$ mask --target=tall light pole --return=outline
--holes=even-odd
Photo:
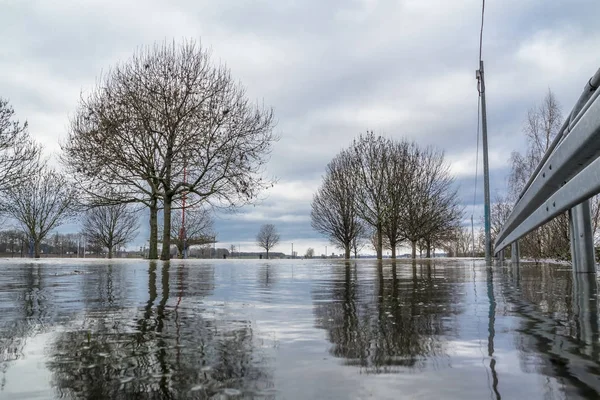
[[[482,131],[483,159],[484,175],[484,219],[485,241],[485,259],[488,266],[491,262],[491,235],[490,212],[490,200],[489,177],[488,147],[487,126],[487,119],[485,93],[484,70],[483,61],[480,61],[480,69],[476,71],[476,75],[478,82],[478,89],[481,100],[481,105],[482,117],[481,115]]]

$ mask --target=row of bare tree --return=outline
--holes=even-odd
[[[419,243],[424,243],[429,258],[432,247],[439,245],[455,232],[463,213],[448,165],[444,160],[444,153],[431,147],[421,147],[415,143],[404,140],[394,140],[369,133],[358,137],[349,148],[342,151],[328,164],[322,184],[313,198],[311,216],[313,228],[326,236],[336,245],[344,249],[346,258],[350,258],[352,248],[356,255],[361,242],[370,237],[374,238],[373,242],[378,258],[382,258],[384,248],[391,250],[391,257],[396,258],[396,248],[408,243],[412,248],[412,256],[416,258],[416,250]]]
[[[105,255],[107,250],[101,243],[91,241],[81,233],[60,233],[56,231],[50,235],[46,236],[44,240],[40,243],[41,252],[46,255],[53,255],[59,257],[67,256],[72,257],[78,257],[82,256],[84,252],[89,255],[101,257]],[[12,228],[0,231],[0,253],[20,257],[27,257],[31,249],[31,243],[26,232],[18,228]],[[121,247],[115,247],[115,252],[123,248]]]
[[[47,162],[41,156],[41,147],[33,139],[29,133],[27,122],[23,123],[16,119],[14,110],[7,100],[0,98],[0,213],[17,221],[29,242],[33,242],[35,249],[35,254],[39,256],[41,242],[49,233],[53,229],[60,224],[71,215],[71,206],[75,198],[75,192],[68,183],[65,177],[48,166]]]
[[[47,250],[51,246],[48,242],[51,232],[64,223],[77,220],[83,224],[81,233],[90,246],[104,248],[109,258],[113,256],[113,249],[122,247],[134,238],[138,229],[139,207],[125,203],[103,204],[86,203],[76,185],[62,173],[49,166],[48,161],[42,157],[40,146],[32,139],[28,131],[27,123],[20,123],[15,117],[14,110],[7,100],[0,99],[0,213],[18,224],[18,235],[10,233],[10,251],[14,253],[16,249],[27,254],[31,251],[35,257],[40,257],[43,244]],[[213,241],[212,226],[212,219],[209,208],[196,207],[186,212],[187,220],[186,226],[187,246]],[[171,236],[181,255],[184,245],[181,234],[181,215],[171,227]]]
[[[246,98],[245,89],[233,79],[225,65],[213,65],[208,51],[192,40],[181,44],[167,43],[140,49],[126,62],[115,65],[102,77],[88,95],[82,97],[71,122],[67,138],[61,145],[60,160],[65,172],[58,172],[41,159],[41,148],[30,138],[26,125],[14,120],[14,112],[6,100],[0,100],[0,191],[3,212],[20,223],[35,246],[35,254],[39,257],[41,241],[55,228],[83,210],[87,210],[84,225],[85,234],[110,249],[130,240],[137,227],[136,212],[146,207],[150,216],[149,258],[158,258],[159,210],[163,211],[161,259],[170,259],[173,241],[182,253],[184,236],[188,238],[188,244],[201,244],[207,241],[211,221],[209,211],[213,207],[232,208],[252,203],[263,189],[274,183],[263,177],[265,164],[276,136],[273,132],[273,110],[252,103]],[[184,233],[176,213],[185,208],[197,210],[186,215],[196,219],[186,223]]]

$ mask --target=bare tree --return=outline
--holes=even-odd
[[[491,239],[494,243],[500,231],[510,215],[512,208],[512,203],[507,196],[503,196],[497,193],[494,203],[491,204],[490,213],[490,217]]]
[[[20,229],[11,228],[7,230],[0,231],[0,251],[5,252],[11,254],[11,257],[15,257],[15,254],[18,254],[22,257],[26,248],[26,238],[25,234]]]
[[[521,192],[553,140],[559,132],[563,119],[561,108],[553,92],[549,90],[544,99],[542,104],[529,110],[523,131],[527,139],[527,148],[524,154],[517,152],[511,153],[511,172],[509,176],[509,188],[508,197],[513,204],[517,201]],[[522,255],[538,259],[547,257],[558,258],[567,258],[570,252],[568,218],[566,212],[528,234],[520,242],[520,250]],[[597,226],[596,220],[593,226]]]
[[[392,258],[396,258],[396,249],[405,240],[409,240],[413,247],[413,257],[416,257],[416,247],[421,241],[429,257],[433,245],[451,240],[463,213],[451,175],[443,153],[431,147],[423,149],[416,144],[404,140],[396,141],[377,136],[369,132],[355,140],[349,149],[341,152],[328,166],[323,185],[314,197],[311,216],[313,228],[326,235],[336,244],[346,250],[346,258],[350,257],[351,248],[355,247],[356,258],[358,239],[367,236],[371,241],[379,259],[383,258],[383,248],[390,248]]]
[[[380,136],[376,137],[371,131],[365,135],[361,135],[353,143],[350,151],[352,155],[354,170],[352,176],[355,180],[354,186],[357,193],[355,197],[358,214],[363,221],[374,229],[376,238],[375,247],[378,259],[382,259],[383,253],[383,228],[385,217],[386,180],[383,166],[388,162],[388,152],[390,141]]]
[[[233,80],[225,65],[213,66],[208,51],[191,40],[180,45],[166,43],[142,49],[127,62],[113,67],[88,98],[82,100],[67,141],[63,147],[66,163],[81,185],[98,202],[141,202],[150,208],[151,258],[155,257],[158,235],[157,212],[162,203],[164,218],[162,259],[170,259],[171,225],[171,211],[182,196],[190,194],[196,203],[207,202],[224,207],[235,207],[253,202],[261,191],[274,183],[262,177],[272,144],[277,138],[272,131],[274,123],[272,110],[253,104],[246,98],[244,88]],[[113,188],[107,196],[101,189],[107,185]]]
[[[600,196],[595,196],[590,200],[591,204],[592,226],[595,246],[600,245]]]
[[[411,173],[414,169],[410,162],[410,152],[416,145],[403,140],[401,141],[388,141],[386,152],[387,153],[386,162],[382,162],[381,168],[384,174],[385,193],[383,199],[383,233],[385,237],[384,246],[391,250],[391,258],[396,259],[396,249],[406,238],[402,229],[402,219],[406,209],[408,192],[406,189],[410,183],[415,178]]]
[[[214,243],[215,237],[213,230],[213,220],[209,209],[202,207],[197,207],[185,210],[185,223],[183,219],[183,210],[178,210],[171,224],[171,240],[177,247],[179,257],[183,257],[184,251],[189,249],[190,246]]]
[[[114,249],[124,245],[133,240],[139,227],[138,218],[138,214],[126,204],[117,204],[97,207],[87,210],[84,215],[82,227],[82,233],[90,243],[97,243],[108,250],[108,257],[110,260],[113,256]]]
[[[356,259],[358,258],[358,253],[366,246],[367,242],[367,240],[365,236],[366,230],[363,225],[361,229],[361,235],[356,236],[353,240],[351,245],[355,260]]]
[[[353,168],[353,158],[351,153],[343,151],[334,158],[327,166],[325,175],[322,184],[313,198],[311,216],[311,225],[317,231],[327,236],[333,244],[344,249],[346,259],[350,259],[352,242],[362,234],[363,228],[358,216],[356,196],[357,192],[352,178]]]
[[[19,121],[14,119],[14,111],[7,100],[0,98],[0,190],[17,186],[21,184],[39,171],[39,165],[38,161],[40,153],[40,148],[29,135],[27,122],[21,124]]]
[[[19,185],[7,188],[3,196],[2,209],[5,214],[19,222],[23,230],[28,236],[29,240],[33,241],[35,258],[40,258],[40,245],[51,230],[59,226],[71,218],[75,213],[74,207],[76,196],[75,191],[67,180],[65,176],[47,167],[42,167],[39,173],[30,177]]]
[[[407,193],[405,197],[404,210],[402,217],[401,229],[404,237],[408,239],[412,246],[412,257],[416,258],[416,248],[420,241],[423,241],[423,246],[427,251],[427,256],[430,257],[432,241],[443,241],[445,237],[452,234],[457,227],[463,212],[460,206],[454,182],[449,172],[449,165],[445,162],[443,153],[431,147],[422,149],[417,146],[412,146],[407,162],[410,167],[404,186]]]
[[[313,258],[315,253],[315,252],[313,248],[309,248],[306,250],[305,257],[306,258]]]
[[[258,246],[266,250],[266,258],[269,259],[269,251],[278,244],[280,240],[280,236],[277,231],[273,224],[264,224],[261,228],[256,238]]]
[[[447,253],[448,257],[466,257],[471,255],[472,241],[471,227],[457,227],[454,233],[448,236],[446,240],[440,242],[439,244],[441,249],[442,249]]]

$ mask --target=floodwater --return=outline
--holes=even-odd
[[[361,260],[348,262],[329,260],[190,260],[165,263],[142,260],[39,260],[0,260],[0,399],[84,398],[89,399],[201,399],[205,398],[310,399],[595,399],[600,397],[600,353],[596,279],[584,274],[574,281],[569,266],[526,264],[486,268],[481,261],[463,260],[408,261]]]

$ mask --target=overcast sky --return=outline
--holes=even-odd
[[[65,137],[69,117],[74,111],[81,92],[90,91],[101,72],[117,62],[128,59],[138,47],[165,40],[196,38],[212,50],[214,62],[225,62],[235,78],[244,84],[250,97],[273,107],[278,121],[276,129],[281,138],[274,148],[267,173],[279,179],[262,204],[246,208],[234,215],[218,215],[215,224],[220,248],[236,243],[244,251],[257,250],[253,239],[262,223],[274,223],[281,232],[281,245],[274,250],[289,253],[292,244],[301,255],[310,245],[321,255],[328,243],[310,228],[310,203],[328,161],[360,133],[370,130],[391,137],[405,137],[424,145],[434,145],[444,150],[455,174],[468,219],[472,211],[476,150],[477,96],[475,71],[478,67],[478,54],[481,0],[218,0],[169,1],[91,0],[0,0],[0,96],[10,99],[19,119],[29,121],[31,134],[41,142],[48,154],[59,152],[59,140]],[[600,30],[597,23],[600,7],[599,0],[487,0],[483,46],[486,74],[492,195],[505,191],[509,152],[522,149],[525,143],[521,129],[528,109],[540,101],[551,87],[567,114],[584,85],[599,66]],[[474,219],[481,218],[482,187],[478,190]],[[145,242],[148,231],[144,220],[137,244]]]

